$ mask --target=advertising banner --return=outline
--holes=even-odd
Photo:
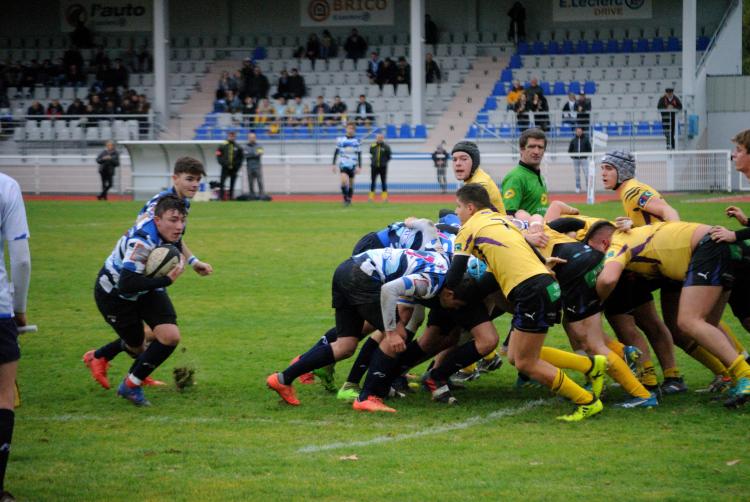
[[[552,0],[553,12],[553,22],[586,21],[602,21],[648,19],[652,18],[652,0]]]
[[[62,32],[72,32],[80,21],[93,32],[122,31],[151,31],[153,27],[153,8],[151,0],[128,1],[104,0],[89,1],[85,0],[60,0]]]
[[[324,27],[339,26],[361,26],[394,25],[394,5],[396,0],[300,0],[301,27],[307,27],[320,26]]]

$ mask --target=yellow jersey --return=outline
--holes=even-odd
[[[489,209],[484,209],[474,214],[461,228],[455,240],[454,249],[454,255],[473,255],[485,262],[500,286],[506,298],[516,286],[527,279],[540,274],[550,274],[544,263],[531,247],[525,240],[521,231],[504,217]]]
[[[613,234],[611,243],[605,255],[605,263],[614,262],[620,263],[625,268],[650,279],[662,277],[678,281],[684,281],[692,255],[691,241],[693,233],[702,224],[685,222],[663,222],[655,224],[634,228],[628,232],[617,231]]]
[[[499,214],[506,214],[501,194],[496,184],[488,174],[480,168],[477,168],[469,179],[465,180],[465,184],[473,183],[482,185],[487,190],[492,204]]]
[[[648,212],[645,207],[650,200],[655,199],[662,199],[661,194],[650,186],[635,179],[629,179],[622,184],[618,191],[620,197],[627,217],[633,221],[633,227],[638,227],[664,221],[662,218]]]
[[[547,245],[543,248],[537,248],[545,258],[549,258],[552,256],[554,248],[557,244],[570,243],[577,243],[578,241],[565,234],[556,231],[545,224],[543,228],[544,233],[548,238]]]

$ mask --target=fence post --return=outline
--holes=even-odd
[[[725,160],[727,180],[727,190],[730,194],[733,190],[732,185],[732,179],[731,156],[731,152],[726,150],[725,155]]]
[[[38,195],[40,194],[40,160],[38,156],[36,156],[35,159],[34,167],[35,183],[34,181],[35,189],[35,194]]]

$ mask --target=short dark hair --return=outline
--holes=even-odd
[[[185,216],[187,215],[187,208],[183,200],[175,195],[170,194],[164,196],[159,199],[154,209],[155,216],[161,217],[168,211],[174,210]]]
[[[173,174],[178,175],[184,173],[196,175],[206,176],[205,168],[200,161],[192,157],[185,156],[177,159],[174,166]]]
[[[522,132],[519,139],[519,145],[521,149],[525,148],[530,138],[543,140],[545,149],[547,144],[547,139],[544,131],[538,128],[531,128]]]
[[[583,240],[584,243],[588,243],[588,241],[594,237],[596,233],[605,228],[615,230],[616,228],[614,224],[609,221],[604,220],[597,221],[590,227]]]
[[[474,204],[479,209],[483,209],[492,207],[489,195],[487,191],[482,185],[475,183],[470,183],[463,186],[456,191],[456,198],[465,204]]]
[[[732,142],[739,145],[743,146],[747,152],[750,152],[750,129],[745,130],[738,133],[732,138]]]

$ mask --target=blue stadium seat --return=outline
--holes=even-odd
[[[386,126],[386,130],[385,134],[388,139],[396,139],[398,136],[396,126],[392,124],[387,124]]]
[[[568,125],[561,125],[559,128],[558,132],[558,136],[564,138],[571,138],[574,136],[574,132],[572,127]]]
[[[495,131],[495,127],[493,125],[489,124],[479,129],[479,133],[480,137],[487,138],[491,138],[496,137]]]
[[[545,47],[543,42],[538,40],[533,42],[532,51],[531,53],[535,55],[541,55],[545,54]]]
[[[596,86],[595,82],[591,81],[586,81],[585,80],[583,89],[586,94],[595,94],[596,92]]]
[[[512,70],[509,68],[502,70],[500,77],[500,81],[503,82],[512,82],[513,78]]]
[[[552,40],[548,42],[547,52],[550,54],[559,54],[560,52],[560,47],[557,41],[553,40]]]
[[[208,126],[213,126],[217,124],[218,118],[216,114],[210,113],[205,116],[205,118],[204,123]]]
[[[651,129],[649,123],[646,121],[639,121],[637,125],[637,135],[642,136],[649,136],[651,133]]]
[[[649,42],[648,40],[644,38],[639,38],[636,44],[636,52],[648,52],[649,50]]]
[[[625,121],[627,122],[623,122],[621,129],[621,136],[632,136],[633,134],[633,123],[629,121]]]
[[[211,139],[214,140],[222,140],[226,139],[226,132],[220,128],[216,127],[218,128],[213,128],[211,131]]]
[[[522,67],[523,65],[522,61],[521,56],[517,54],[513,54],[510,59],[509,66],[509,68],[513,69],[517,69]]]
[[[593,130],[599,132],[605,132],[605,125],[599,122],[595,122],[593,126]]]
[[[466,138],[473,139],[477,138],[477,128],[475,125],[471,125],[466,135]]]
[[[608,122],[606,129],[607,134],[611,136],[619,136],[620,132],[618,124],[615,122]]]
[[[492,96],[489,96],[491,97],[486,98],[484,109],[486,111],[496,110],[497,108],[497,103],[496,99]]]
[[[477,114],[476,121],[477,123],[482,124],[486,124],[489,122],[487,113],[483,111],[481,111]]]
[[[415,126],[414,133],[414,138],[422,139],[426,139],[427,135],[427,130],[425,125],[423,124],[418,124]]]
[[[539,84],[542,89],[544,95],[547,96],[551,95],[551,90],[550,85],[548,81],[541,81]]]
[[[552,95],[565,95],[566,93],[565,86],[564,82],[560,81],[555,81],[553,85]]]
[[[651,45],[651,49],[650,47],[651,52],[662,52],[665,50],[665,46],[664,41],[661,37],[656,37],[652,40]]]
[[[357,136],[361,136],[367,134],[370,130],[370,128],[366,126],[358,125],[360,126],[356,126],[356,134]]]
[[[505,96],[506,94],[504,84],[502,81],[498,81],[493,88],[492,94],[490,95],[495,96]]]
[[[252,57],[253,60],[263,60],[267,58],[267,53],[265,48],[261,46],[259,46],[254,49]]]
[[[596,54],[604,53],[604,45],[603,41],[599,40],[594,40],[591,45],[591,47],[590,52]]]
[[[208,127],[198,127],[195,131],[195,138],[193,139],[200,140],[209,140],[210,138],[210,131]]]
[[[621,52],[626,53],[630,53],[634,52],[634,44],[632,39],[631,39],[625,38],[627,39],[623,39],[621,46]]]
[[[568,91],[577,95],[580,93],[581,89],[580,82],[578,81],[571,81],[569,85]]]
[[[681,46],[680,41],[677,37],[673,36],[670,36],[667,41],[667,51],[673,52],[681,50]]]
[[[410,139],[414,136],[412,136],[412,131],[411,126],[407,123],[405,123],[400,126],[399,134],[399,138],[404,139]]]
[[[579,40],[576,45],[575,52],[581,54],[586,54],[590,52],[589,44],[587,40]]]
[[[500,137],[505,138],[510,138],[511,136],[511,128],[510,124],[506,123],[502,123],[499,128],[499,133]]]
[[[564,40],[561,47],[561,53],[564,54],[572,54],[576,51],[574,49],[573,42],[570,40]]]
[[[517,47],[517,54],[524,55],[530,54],[529,53],[529,47],[527,43],[523,41],[519,41]]]
[[[607,42],[606,48],[606,52],[609,53],[616,53],[620,52],[620,48],[619,43],[616,39],[609,39]]]
[[[661,121],[657,120],[651,123],[651,135],[655,136],[659,136],[664,134],[664,130]]]
[[[710,42],[710,38],[706,36],[699,36],[696,43],[696,50],[700,51],[704,51],[707,49]]]
[[[297,139],[307,140],[312,139],[313,135],[312,136],[312,131],[306,127],[304,127],[297,130]]]

